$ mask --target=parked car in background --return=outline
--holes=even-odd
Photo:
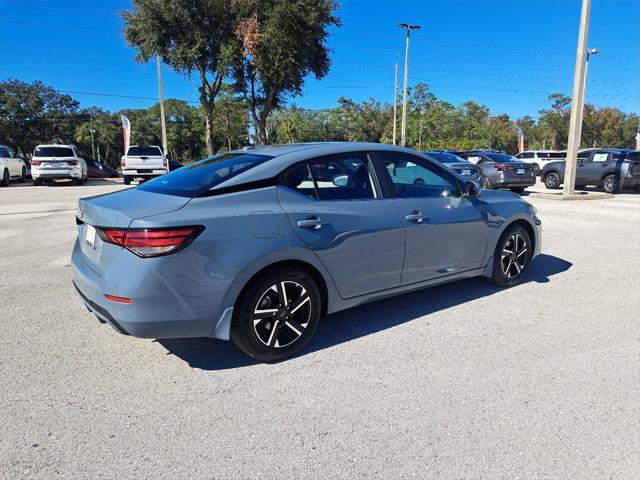
[[[86,307],[102,321],[121,333],[146,338],[211,337],[232,340],[242,351],[262,361],[277,361],[292,355],[308,343],[324,315],[390,296],[468,277],[485,276],[504,288],[522,283],[532,259],[540,252],[541,226],[534,207],[508,192],[480,190],[478,183],[466,180],[427,156],[405,148],[381,144],[353,143],[316,143],[268,146],[228,152],[191,164],[131,189],[80,200],[77,212],[77,236],[71,259],[73,283]],[[330,181],[319,181],[331,163],[341,172]],[[411,175],[395,175],[411,164]]]
[[[496,189],[505,188],[520,194],[524,192],[527,187],[533,186],[536,182],[536,175],[532,167],[528,164],[517,159],[511,155],[505,153],[494,151],[470,151],[462,152],[458,155],[477,165],[481,169],[483,182],[485,188]]]
[[[531,150],[518,153],[515,157],[520,160],[531,165],[537,175],[546,164],[554,161],[563,160],[566,158],[566,151],[542,150]]]
[[[437,151],[431,151],[423,152],[427,155],[443,164],[445,166],[466,179],[478,182],[483,186],[483,180],[481,170],[478,166],[473,164],[467,160],[451,152],[439,150]]]
[[[170,159],[169,162],[169,171],[173,171],[184,166],[183,164],[178,161]]]
[[[0,145],[0,186],[8,186],[11,180],[16,180],[20,182],[25,182],[27,175],[27,170],[25,162],[20,158],[16,156],[13,150],[9,147],[4,145]]]
[[[577,165],[575,186],[579,189],[588,186],[598,186],[608,193],[615,193],[624,188],[632,188],[640,191],[640,151],[636,150],[616,149],[589,149],[579,152]],[[564,181],[566,161],[559,161],[546,164],[541,173],[541,178],[547,188],[552,189],[560,188]]]
[[[93,158],[87,157],[85,160],[87,164],[89,178],[115,178],[119,177],[117,170]]]
[[[82,185],[88,177],[87,164],[80,152],[74,145],[57,145],[40,145],[35,148],[33,156],[31,160],[31,171],[34,185],[41,185],[44,181],[60,179],[71,179],[75,181],[77,185]]]
[[[135,145],[129,147],[127,153],[121,159],[122,174],[124,179],[124,183],[128,185],[134,180],[138,178],[148,179],[166,174],[169,170],[169,160],[163,153],[159,146],[153,146]]]

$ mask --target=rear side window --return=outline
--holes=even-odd
[[[640,162],[640,151],[633,151],[635,152],[630,152],[626,154],[626,159],[630,161],[636,162]]]
[[[34,157],[74,157],[74,153],[71,148],[61,147],[37,147],[34,152]]]
[[[11,158],[11,156],[8,150],[9,149],[3,148],[5,147],[0,147],[0,157],[5,158]]]
[[[465,159],[454,154],[447,152],[426,152],[427,155],[433,158],[442,163],[471,163]]]
[[[212,188],[233,177],[269,160],[273,156],[239,153],[226,153],[211,157],[183,167],[144,183],[137,188],[141,190],[164,194],[188,197],[196,197],[206,192]]]
[[[157,147],[143,147],[137,146],[139,147],[130,147],[127,154],[129,156],[162,156],[161,150]]]

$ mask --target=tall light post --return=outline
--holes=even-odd
[[[162,139],[163,153],[166,157],[167,153],[167,144],[166,125],[164,104],[163,85],[162,77],[161,60],[159,55],[156,56],[157,68],[158,83],[159,95],[160,111],[161,119],[161,127]]]
[[[408,79],[409,44],[410,46],[410,32],[413,30],[418,30],[422,27],[418,25],[413,25],[402,23],[397,26],[406,29],[406,46],[405,53],[404,76],[403,99],[401,134],[401,146],[406,146],[407,99]]]
[[[577,155],[580,147],[582,119],[586,80],[587,61],[590,54],[587,46],[590,9],[591,0],[583,0],[582,3],[575,69],[569,131],[567,146],[567,153],[563,191],[563,195],[573,195],[575,192],[575,183],[577,163]]]
[[[393,115],[393,145],[397,145],[397,99],[398,91],[397,93],[398,87],[398,64],[396,61],[395,68],[395,73],[394,92]]]

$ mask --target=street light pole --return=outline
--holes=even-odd
[[[393,115],[393,145],[397,145],[397,107],[398,85],[398,69],[399,67],[397,61],[395,67],[395,73],[394,92]]]
[[[162,75],[160,55],[156,56],[157,67],[159,98],[160,107],[161,123],[163,153],[166,157],[167,153],[167,144],[166,125],[164,104]]]
[[[96,159],[95,155],[94,136],[94,131],[93,118],[92,109],[89,110],[90,116],[90,122],[91,134],[92,154],[92,158]]]
[[[563,190],[563,195],[573,195],[575,192],[575,183],[577,163],[577,155],[580,147],[582,118],[586,79],[586,69],[588,52],[587,47],[588,32],[590,9],[590,0],[583,0],[581,14],[574,78],[573,92],[567,148],[567,154]]]
[[[405,54],[404,75],[403,98],[402,118],[401,133],[401,146],[405,147],[406,143],[407,112],[407,101],[408,79],[408,66],[409,56],[410,34],[411,30],[419,30],[421,27],[417,25],[411,25],[404,23],[398,25],[398,27],[406,29],[406,43]]]

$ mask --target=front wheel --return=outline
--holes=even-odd
[[[81,178],[76,179],[76,185],[80,186],[84,184],[85,180],[84,177],[79,177]]]
[[[1,186],[5,187],[9,185],[10,181],[10,175],[8,170],[6,168],[3,172],[2,178],[0,180],[0,186]]]
[[[553,172],[546,175],[545,174],[544,181],[545,187],[549,189],[558,189],[560,186],[560,178],[558,174]]]
[[[27,178],[26,172],[26,168],[24,167],[22,167],[21,176],[19,180],[20,183],[25,183],[26,181],[26,176]]]
[[[126,185],[130,185],[131,183],[131,178],[132,177],[124,175],[126,176],[123,177],[124,181],[125,186]]]
[[[507,228],[501,237],[496,247],[494,258],[492,281],[497,285],[503,287],[511,287],[521,283],[528,268],[533,254],[531,238],[525,228],[519,225],[514,225]]]
[[[292,355],[304,347],[312,337],[320,321],[323,311],[321,294],[317,284],[313,277],[305,271],[292,268],[284,268],[265,275],[252,282],[238,302],[231,328],[231,339],[244,352],[256,359],[269,362],[282,360]]]
[[[605,192],[611,194],[619,192],[619,182],[618,178],[614,175],[609,175],[603,179],[602,186]]]

